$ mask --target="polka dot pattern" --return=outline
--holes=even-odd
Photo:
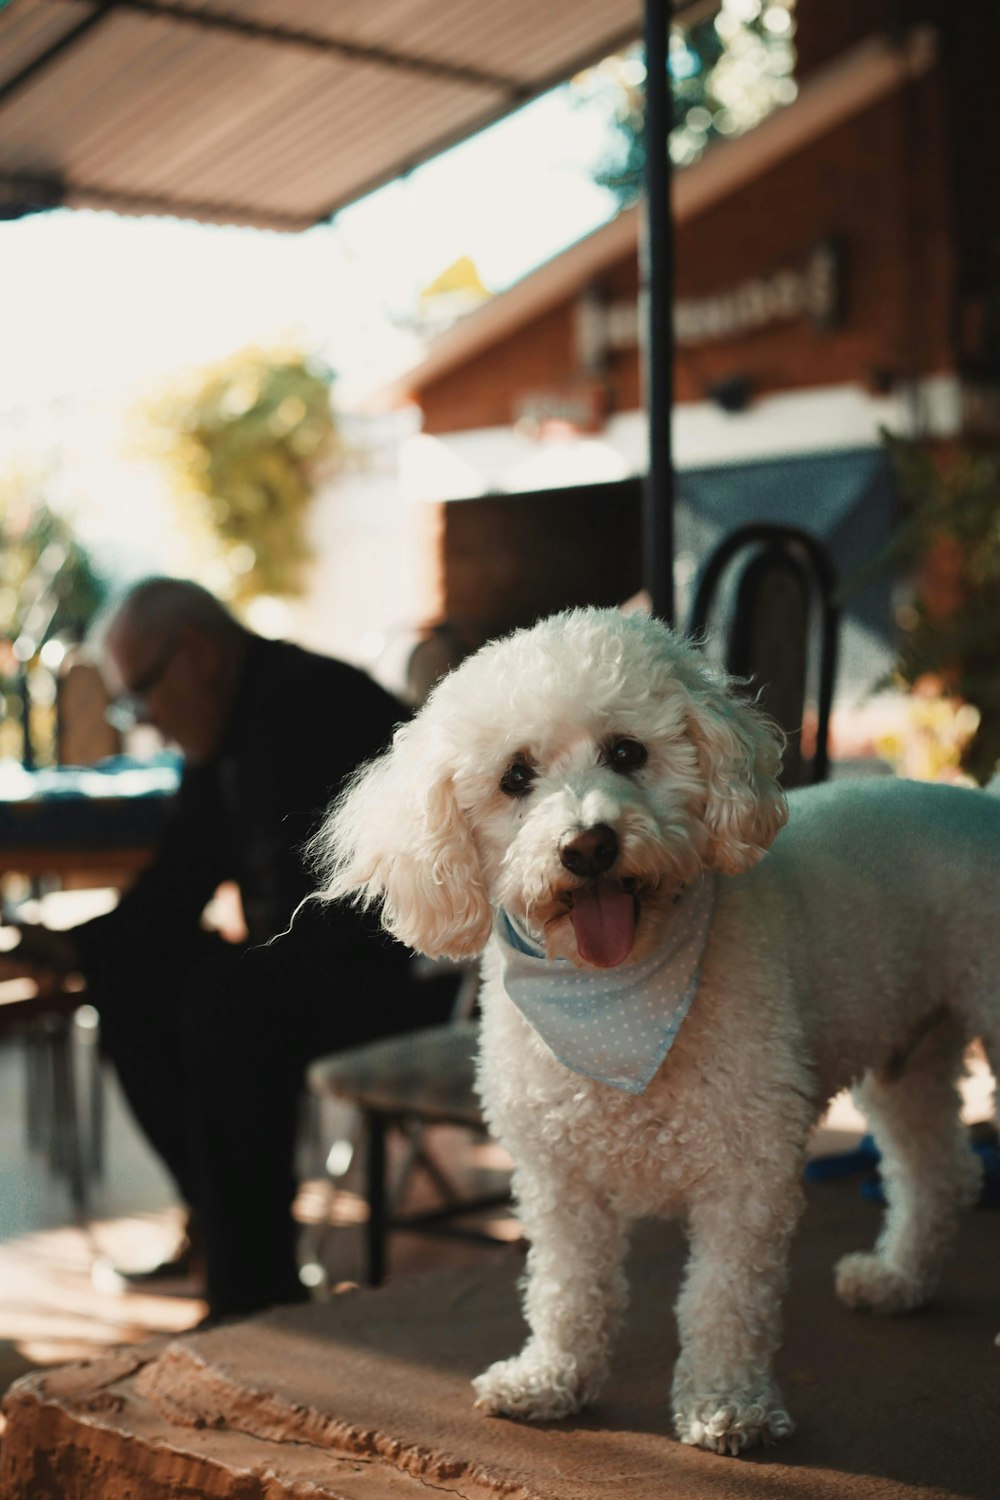
[[[578,969],[566,959],[549,960],[519,924],[501,909],[494,930],[501,954],[503,981],[507,994],[560,1062],[578,1073],[634,1094],[643,1092],[663,1062],[694,999],[714,907],[715,877],[706,876],[686,889],[674,910],[662,946],[642,960],[610,969]]]

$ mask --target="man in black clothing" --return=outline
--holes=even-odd
[[[378,933],[375,921],[344,907],[308,903],[297,912],[312,883],[301,849],[332,797],[356,765],[381,751],[403,713],[397,702],[361,672],[343,663],[248,633],[206,590],[178,579],[148,579],[131,590],[111,617],[102,641],[107,673],[134,712],[180,746],[185,762],[177,807],[155,859],[112,912],[63,934],[25,926],[18,956],[42,967],[82,971],[100,1015],[102,1040],[137,1119],[172,1174],[204,1240],[210,1309],[223,1316],[305,1296],[297,1275],[292,1205],[294,1133],[304,1066],[321,1054],[444,1019],[451,1001],[447,985],[413,983],[410,955]],[[238,882],[249,939],[236,946],[201,928],[201,914],[216,888],[226,879]]]

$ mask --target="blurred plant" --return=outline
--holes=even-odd
[[[975,707],[948,693],[940,678],[927,674],[915,682],[911,693],[897,702],[893,724],[874,736],[873,749],[890,764],[898,775],[920,780],[968,783],[973,779],[962,769],[968,747],[980,725],[980,713]]]
[[[610,113],[610,130],[604,156],[599,160],[592,174],[596,183],[612,192],[621,207],[636,200],[643,191],[645,164],[644,111],[646,73],[642,47],[637,45],[626,52],[612,55],[573,80],[581,102],[602,101]]]
[[[54,675],[68,646],[82,639],[91,620],[105,601],[108,586],[95,570],[88,553],[75,536],[70,522],[51,508],[44,499],[45,477],[9,474],[0,479],[0,755],[20,758],[31,764],[35,759],[52,760],[55,752]]]
[[[337,464],[342,452],[330,403],[331,373],[297,352],[249,350],[195,373],[194,377],[144,411],[158,455],[168,464],[182,516],[222,559],[228,597],[238,605],[262,594],[278,596],[300,593],[302,566],[311,557],[304,524],[318,478]]]
[[[680,168],[696,161],[714,139],[744,134],[777,108],[795,100],[797,90],[793,75],[795,56],[793,44],[795,0],[723,0],[717,11],[686,26],[680,20],[671,25],[668,63],[675,121],[668,140],[671,159]],[[582,100],[605,99],[612,114],[612,134],[606,156],[595,171],[595,180],[612,191],[624,207],[642,193],[645,158],[644,129],[645,69],[640,46],[606,59],[577,77],[575,83]]]
[[[938,685],[937,696],[959,716],[965,731],[959,749],[959,765],[980,783],[990,780],[1000,761],[1000,455],[965,449],[939,455],[921,443],[885,435],[904,509],[904,520],[891,548],[891,561],[913,573],[914,599],[896,614],[901,633],[897,672],[900,682],[925,694],[928,680]],[[973,711],[961,717],[963,705]]]

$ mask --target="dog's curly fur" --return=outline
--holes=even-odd
[[[836,1269],[837,1292],[849,1306],[890,1313],[918,1306],[932,1290],[961,1208],[976,1196],[979,1169],[959,1123],[956,1086],[967,1041],[979,1035],[996,1065],[999,1049],[1000,802],[979,792],[885,780],[840,783],[792,794],[787,829],[778,731],[688,644],[655,620],[594,609],[566,612],[487,646],[440,683],[418,718],[399,729],[390,752],[359,773],[318,836],[327,894],[382,905],[384,925],[405,943],[431,956],[485,956],[479,1081],[487,1122],[513,1154],[515,1198],[530,1244],[523,1299],[531,1336],[521,1353],[491,1366],[474,1384],[486,1412],[546,1420],[573,1412],[598,1394],[627,1292],[623,1268],[629,1222],[649,1214],[685,1216],[692,1250],[676,1308],[682,1345],[671,1396],[681,1441],[730,1454],[793,1430],[772,1373],[789,1244],[802,1206],[802,1169],[809,1131],[834,1092],[856,1085],[882,1153],[889,1207],[876,1248],[844,1257]],[[640,909],[630,963],[662,940],[679,886],[704,870],[721,876],[697,997],[650,1087],[634,1097],[561,1065],[506,996],[490,937],[495,908],[503,906],[558,955],[580,964],[569,907],[584,881],[559,859],[564,840],[598,824],[615,830],[620,853],[603,878],[636,891]],[[616,768],[615,745],[639,742],[646,763]]]

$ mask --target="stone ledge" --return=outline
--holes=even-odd
[[[425,1484],[359,1456],[343,1455],[287,1439],[281,1444],[240,1431],[206,1430],[180,1439],[126,1378],[100,1407],[92,1398],[81,1404],[66,1401],[58,1379],[30,1376],[20,1382],[8,1401],[8,1436],[4,1444],[3,1494],[40,1500],[76,1500],[85,1496],[111,1500],[281,1500],[406,1500],[428,1495]],[[463,1490],[473,1500],[480,1500],[477,1492]]]
[[[633,1304],[605,1397],[591,1412],[558,1424],[520,1425],[485,1417],[473,1408],[469,1380],[488,1363],[516,1351],[524,1331],[517,1305],[518,1255],[488,1267],[399,1281],[376,1292],[350,1292],[324,1305],[278,1309],[246,1322],[28,1376],[8,1392],[0,1487],[5,1500],[330,1500],[403,1500],[431,1493],[479,1500],[879,1500],[995,1500],[998,1479],[993,1440],[1000,1352],[994,1347],[996,1215],[970,1213],[950,1274],[934,1307],[907,1319],[885,1320],[850,1315],[832,1297],[831,1270],[840,1253],[872,1242],[880,1218],[853,1181],[815,1189],[795,1254],[780,1377],[799,1431],[787,1443],[743,1460],[728,1460],[680,1446],[671,1435],[667,1393],[676,1347],[671,1309],[685,1252],[677,1228],[648,1227],[638,1235],[632,1264]]]

